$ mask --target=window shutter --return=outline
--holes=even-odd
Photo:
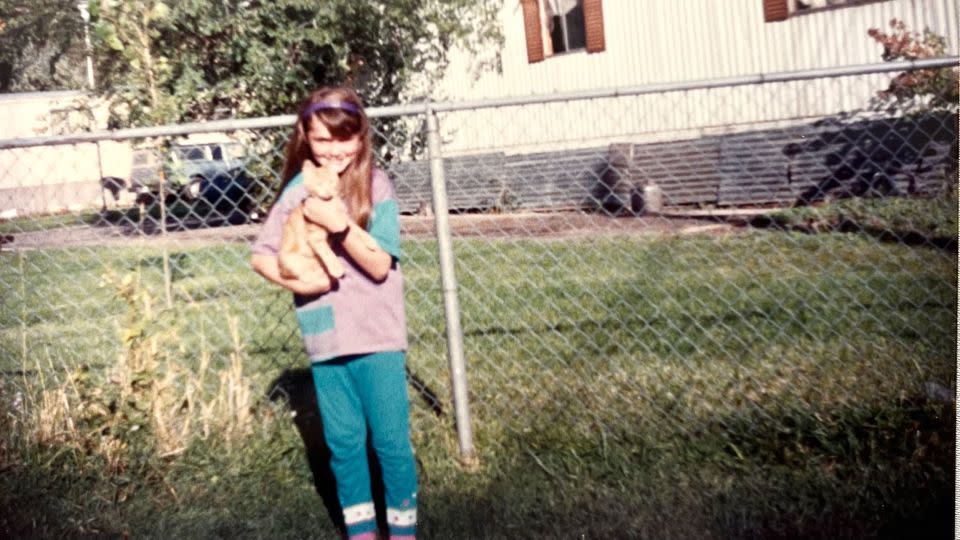
[[[763,2],[764,22],[774,22],[783,21],[788,18],[789,11],[788,0],[764,0]]]
[[[583,9],[586,40],[586,48],[589,53],[601,52],[605,50],[605,39],[602,9],[602,0],[583,0]]]
[[[543,40],[541,32],[540,11],[539,0],[522,0],[522,5],[528,62],[533,63],[542,61],[545,57]]]

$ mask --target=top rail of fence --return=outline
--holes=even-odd
[[[843,66],[810,70],[790,71],[699,80],[660,83],[623,87],[467,101],[443,102],[420,102],[408,104],[367,108],[368,117],[380,118],[441,112],[445,112],[590,99],[623,97],[639,95],[808,80],[959,66],[960,56],[947,56],[928,59]],[[0,149],[7,149],[54,145],[92,143],[107,140],[125,140],[155,137],[170,137],[191,134],[286,127],[293,124],[296,115],[279,115],[268,117],[188,123],[170,125],[97,131],[77,134],[22,138],[0,139]]]

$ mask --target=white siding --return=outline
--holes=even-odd
[[[555,56],[534,64],[527,63],[520,0],[506,0],[501,16],[505,38],[502,51],[502,73],[487,72],[475,79],[469,56],[454,52],[447,74],[434,91],[434,99],[454,101],[631,86],[882,62],[880,45],[866,34],[872,26],[887,31],[890,19],[902,19],[911,30],[930,29],[946,38],[950,54],[958,54],[958,9],[956,0],[890,0],[796,15],[781,23],[764,23],[761,0],[605,0],[603,4],[607,51],[594,54],[579,52]],[[703,128],[803,118],[862,107],[890,77],[881,75],[839,82],[818,81],[749,88],[648,96],[595,103],[585,108],[578,104],[556,105],[497,110],[449,114],[442,125],[447,149],[455,153],[478,152],[495,148],[511,151],[615,140],[619,137]]]
[[[487,72],[474,82],[470,74],[470,57],[454,51],[447,75],[440,84],[435,95],[458,100],[536,94],[659,83],[881,62],[881,48],[866,33],[871,26],[887,30],[890,19],[903,19],[911,30],[922,31],[925,27],[947,38],[950,54],[958,54],[957,20],[960,16],[956,0],[890,0],[793,16],[785,22],[764,23],[761,0],[607,0],[603,3],[607,50],[596,54],[577,52],[555,56],[531,65],[526,58],[522,16],[518,0],[506,0],[501,16],[505,39],[502,52],[502,74]]]
[[[102,141],[98,143],[30,147],[0,150],[0,213],[14,213],[23,214],[39,211],[56,211],[68,208],[85,208],[99,206],[103,201],[99,188],[99,180],[107,175],[129,179],[132,163],[132,151],[128,142]],[[33,137],[51,135],[51,111],[77,108],[86,94],[78,91],[8,94],[0,96],[0,138]],[[103,102],[94,102],[94,129],[105,129],[108,110]],[[44,200],[35,199],[42,195]]]

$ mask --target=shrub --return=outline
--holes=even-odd
[[[929,100],[928,105],[933,108],[956,107],[958,100],[958,68],[939,68],[908,71],[898,74],[890,83],[887,89],[878,92],[878,96],[884,100],[894,99],[899,103],[921,99]],[[946,53],[946,38],[926,29],[921,33],[909,30],[904,22],[893,18],[889,24],[891,29],[889,33],[873,27],[868,31],[868,35],[883,46],[882,59],[888,62],[903,60],[916,60],[939,57]]]

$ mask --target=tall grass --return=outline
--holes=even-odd
[[[590,242],[464,239],[456,242],[471,401],[480,467],[467,471],[458,464],[456,438],[449,412],[437,418],[411,391],[414,441],[420,470],[421,536],[428,538],[642,538],[894,537],[911,532],[947,536],[951,527],[955,407],[950,395],[956,372],[956,257],[930,248],[912,247],[849,234],[810,235],[767,231],[726,236],[657,239],[615,236]],[[4,300],[0,345],[3,356],[0,432],[0,529],[7,536],[71,536],[332,538],[337,535],[318,495],[298,429],[304,413],[270,401],[271,382],[286,369],[305,366],[286,297],[250,273],[245,247],[230,245],[172,252],[175,306],[158,302],[163,281],[149,253],[122,250],[54,251],[4,256],[0,280],[23,285],[19,304]],[[435,243],[411,240],[404,243],[411,368],[449,403]]]

